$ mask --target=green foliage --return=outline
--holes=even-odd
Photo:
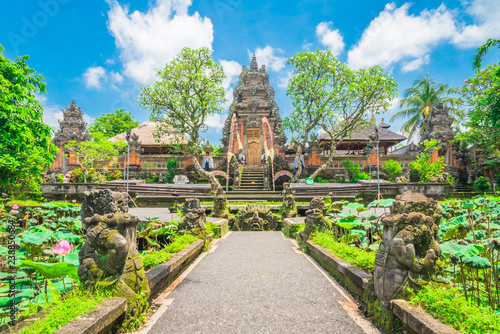
[[[165,246],[164,249],[165,252],[174,253],[176,253],[183,249],[195,241],[198,240],[198,237],[189,234],[185,234],[175,239],[172,243]]]
[[[120,149],[126,146],[126,143],[122,141],[117,141],[113,142],[106,140],[102,137],[96,136],[93,141],[81,141],[83,142],[70,141],[64,146],[74,151],[74,155],[77,159],[83,172],[83,178],[86,183],[89,175],[89,169],[94,166],[96,161],[109,160],[120,154]]]
[[[412,298],[410,302],[415,305],[419,305],[439,319],[463,333],[478,333],[487,334],[500,333],[500,317],[495,313],[485,307],[480,307],[474,306],[467,302],[460,292],[458,288],[452,288],[448,289],[432,285],[427,285]]]
[[[172,183],[174,178],[178,173],[179,161],[177,158],[172,158],[174,159],[169,159],[167,162],[167,172],[165,176],[165,182],[168,183]]]
[[[72,264],[64,262],[60,263],[51,263],[51,264],[39,262],[35,262],[28,260],[24,260],[20,262],[21,267],[33,268],[43,276],[49,279],[58,278],[62,276],[68,275],[74,278],[78,277],[77,270],[78,272],[78,267]]]
[[[403,99],[399,102],[399,106],[406,109],[400,110],[392,116],[391,120],[404,119],[409,118],[403,125],[401,129],[403,133],[407,133],[410,139],[418,131],[422,132],[425,125],[425,121],[429,116],[432,109],[441,98],[443,105],[449,105],[451,111],[457,110],[454,106],[459,104],[460,101],[456,98],[444,95],[452,93],[446,84],[438,84],[429,79],[428,73],[427,76],[417,79],[411,87],[405,90]]]
[[[212,155],[215,156],[223,156],[225,153],[223,144],[218,144],[220,145],[215,145],[213,148]]]
[[[63,297],[64,301],[56,304],[49,309],[48,310],[48,314],[43,318],[33,322],[31,326],[20,331],[19,334],[37,334],[42,333],[50,334],[55,332],[55,331],[79,316],[85,314],[92,312],[99,302],[111,297],[110,292],[98,291],[92,291],[82,288],[78,288],[68,293]]]
[[[142,259],[144,266],[145,270],[156,267],[158,265],[166,261],[172,257],[175,254],[166,252],[163,250],[153,250],[146,252],[143,254]]]
[[[360,173],[361,168],[359,164],[351,162],[351,160],[347,159],[342,162],[342,164],[347,171],[347,174],[349,179],[344,182],[351,183],[357,183],[358,180],[365,180],[369,179],[369,175],[367,173],[361,172]]]
[[[214,233],[214,238],[219,238],[221,237],[220,232],[220,227],[209,221],[206,221],[206,233],[209,234]]]
[[[129,112],[125,112],[124,109],[117,109],[112,113],[107,113],[95,119],[95,121],[89,126],[88,130],[90,134],[94,137],[101,137],[107,139],[132,129],[138,126],[139,122],[134,120],[132,114]]]
[[[223,110],[222,105],[226,100],[222,82],[225,77],[222,67],[215,62],[212,58],[210,49],[206,47],[195,49],[185,47],[171,62],[166,64],[165,68],[158,70],[158,80],[151,86],[146,86],[141,89],[140,105],[151,110],[151,119],[161,121],[162,125],[158,130],[158,135],[167,133],[173,135],[177,138],[183,138],[187,137],[189,142],[185,148],[192,154],[201,150],[200,132],[204,132],[208,129],[207,122],[207,117],[216,114],[220,114]]]
[[[368,253],[364,250],[353,247],[341,242],[337,242],[333,236],[333,235],[325,233],[317,233],[313,238],[314,242],[326,248],[331,252],[336,255],[348,262],[356,266],[361,269],[365,270],[372,273],[374,269],[375,252]]]
[[[424,141],[425,150],[416,157],[416,161],[410,163],[411,168],[418,174],[419,178],[419,182],[428,182],[432,178],[439,175],[443,174],[445,166],[444,157],[439,157],[437,161],[430,163],[430,160],[432,151],[437,150],[440,148],[437,144],[436,139]]]
[[[355,128],[364,124],[365,115],[386,111],[390,106],[390,102],[397,94],[397,83],[383,69],[377,66],[353,70],[333,56],[330,50],[319,50],[312,52],[298,52],[287,60],[287,64],[293,66],[293,77],[289,80],[286,94],[291,98],[293,107],[290,115],[285,118],[283,126],[292,133],[295,148],[300,155],[309,138],[310,134],[322,128],[332,138],[331,143],[329,160],[326,165],[332,161],[336,151],[337,140],[349,136]],[[298,178],[299,174],[295,173],[294,180]],[[313,174],[312,179],[318,176]]]
[[[486,177],[482,176],[481,176],[477,178],[473,185],[474,189],[475,190],[481,193],[484,193],[489,191],[492,187],[491,183],[489,181]]]
[[[385,161],[382,167],[384,169],[389,173],[389,180],[394,183],[395,178],[401,174],[402,172],[402,168],[400,163],[391,159],[386,161]]]
[[[41,173],[50,166],[55,158],[54,154],[56,149],[51,140],[53,129],[43,122],[43,107],[36,97],[36,93],[46,93],[46,87],[42,76],[34,74],[35,70],[28,67],[27,61],[30,57],[26,56],[19,57],[13,62],[3,56],[3,48],[0,44],[0,192],[10,193],[19,196],[28,196],[32,194],[40,194]]]
[[[491,65],[480,71],[478,71],[474,77],[467,79],[462,87],[454,89],[455,93],[460,94],[464,105],[469,106],[461,116],[462,124],[467,130],[461,131],[456,135],[456,141],[463,141],[470,145],[474,146],[476,150],[476,154],[489,159],[492,155],[499,159],[500,155],[500,132],[497,127],[500,127],[500,63]],[[480,161],[472,161],[477,164]]]

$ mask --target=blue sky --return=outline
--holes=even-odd
[[[137,103],[140,88],[154,81],[155,68],[161,68],[185,46],[193,47],[208,46],[213,50],[214,59],[223,65],[227,76],[225,87],[230,98],[243,64],[248,66],[251,54],[256,53],[259,64],[266,64],[283,118],[291,111],[291,102],[285,94],[287,80],[291,70],[285,66],[285,60],[299,50],[331,49],[340,60],[355,68],[381,64],[399,83],[400,95],[419,77],[428,73],[433,80],[453,86],[460,86],[465,79],[473,75],[471,64],[475,50],[489,38],[500,38],[500,1],[496,0],[394,2],[361,0],[248,1],[238,0],[195,1],[183,0],[88,1],[66,0],[34,0],[5,2],[1,15],[0,42],[5,48],[4,55],[11,59],[26,54],[30,56],[29,65],[46,78],[47,94],[39,97],[45,108],[45,122],[55,127],[63,109],[74,99],[86,114],[89,122],[102,114],[121,107],[131,112],[139,122],[149,119],[149,112],[140,108]],[[224,115],[210,118],[206,137],[214,144],[218,144],[229,101]],[[500,49],[490,51],[483,65],[499,61]],[[392,109],[376,118],[385,118],[386,123],[398,108],[396,99]],[[391,130],[399,131],[402,121],[392,123]]]

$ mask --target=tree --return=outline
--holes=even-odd
[[[96,119],[93,124],[90,125],[88,129],[91,136],[100,135],[107,139],[132,129],[138,126],[139,122],[134,119],[130,112],[125,112],[124,109],[116,109],[114,113],[108,113],[104,114]]]
[[[401,129],[403,133],[408,134],[410,139],[416,133],[423,130],[424,122],[429,116],[433,107],[441,98],[443,105],[449,106],[450,111],[456,111],[455,105],[460,101],[456,98],[447,96],[444,95],[450,93],[447,85],[443,84],[438,84],[429,79],[428,72],[426,77],[422,77],[414,81],[413,86],[405,90],[403,99],[399,102],[399,106],[406,109],[400,110],[392,116],[391,121],[409,118],[403,125]]]
[[[209,48],[205,47],[194,49],[185,47],[165,68],[157,71],[158,79],[152,86],[147,86],[141,89],[140,105],[151,110],[151,119],[161,122],[156,135],[167,133],[179,138],[187,137],[188,143],[183,148],[188,156],[193,157],[195,169],[203,177],[208,178],[214,187],[220,187],[219,182],[207,172],[201,168],[196,156],[202,152],[203,140],[200,135],[208,129],[206,123],[209,116],[223,112],[222,105],[226,100],[222,82],[225,77],[222,67],[213,60]]]
[[[64,147],[74,151],[73,155],[77,160],[84,174],[84,182],[87,182],[88,172],[90,168],[94,167],[95,162],[103,160],[110,160],[115,156],[120,155],[120,149],[128,145],[123,141],[118,141],[112,142],[105,139],[104,137],[98,135],[91,141],[84,141],[80,142],[72,141],[68,142]]]
[[[329,50],[318,50],[314,52],[299,52],[287,60],[287,64],[295,67],[293,75],[288,84],[287,94],[292,100],[293,110],[289,116],[285,118],[283,126],[292,132],[292,141],[295,147],[298,162],[311,132],[321,129],[330,135],[331,141],[330,154],[327,162],[318,168],[310,177],[314,178],[332,162],[335,156],[337,146],[343,138],[349,136],[355,128],[364,124],[366,115],[389,109],[391,99],[395,97],[397,92],[397,83],[378,66],[355,71],[336,59]],[[299,162],[299,168],[294,176],[293,181],[297,180],[303,169]]]
[[[52,164],[55,157],[56,148],[50,140],[54,130],[43,122],[43,107],[36,97],[36,93],[46,93],[42,75],[35,75],[35,70],[28,67],[27,61],[29,57],[23,56],[11,61],[3,56],[3,48],[0,44],[0,189],[5,192],[30,192],[39,193],[40,189],[41,173]]]
[[[476,73],[475,77],[467,79],[462,87],[453,90],[461,95],[462,104],[469,108],[461,114],[462,124],[467,130],[459,132],[456,137],[456,141],[464,141],[470,145],[474,146],[479,154],[484,158],[488,158],[492,156],[500,158],[500,132],[496,124],[491,117],[494,112],[495,102],[491,100],[491,95],[500,94],[500,64],[493,64]]]

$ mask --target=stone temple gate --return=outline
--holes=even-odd
[[[279,107],[275,100],[275,92],[269,81],[269,76],[263,64],[259,70],[255,54],[251,60],[250,69],[243,65],[242,71],[239,77],[239,83],[235,88],[233,94],[233,101],[230,107],[229,115],[225,122],[222,141],[225,151],[232,147],[232,153],[237,154],[242,150],[246,158],[246,164],[250,166],[260,166],[261,162],[261,155],[264,151],[264,143],[273,143],[274,152],[278,154],[280,149],[286,142],[286,135],[281,131],[282,119],[279,113]],[[237,116],[235,125],[233,125],[233,115]],[[232,136],[235,140],[231,146],[229,142]],[[263,122],[263,118],[267,118],[267,122]],[[270,141],[271,133],[273,138]]]

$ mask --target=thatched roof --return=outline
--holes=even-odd
[[[168,134],[164,134],[159,138],[154,137],[153,135],[157,128],[157,122],[153,121],[147,121],[139,126],[131,130],[131,135],[135,134],[139,137],[138,141],[140,142],[142,146],[156,146],[172,144],[178,144],[180,143],[187,144],[187,139],[180,135]],[[126,132],[120,134],[110,138],[107,140],[113,141],[117,141],[119,140],[126,141]]]
[[[350,136],[343,138],[342,142],[353,141],[368,141],[371,133],[375,132],[375,125],[369,125],[365,126],[361,126],[357,128],[352,132]],[[385,127],[379,126],[378,130],[379,138],[381,142],[386,141],[392,141],[399,142],[403,141],[407,139],[406,137],[395,132],[389,130]],[[326,133],[318,137],[319,141],[331,141],[330,134]],[[382,123],[384,126],[386,124]]]

